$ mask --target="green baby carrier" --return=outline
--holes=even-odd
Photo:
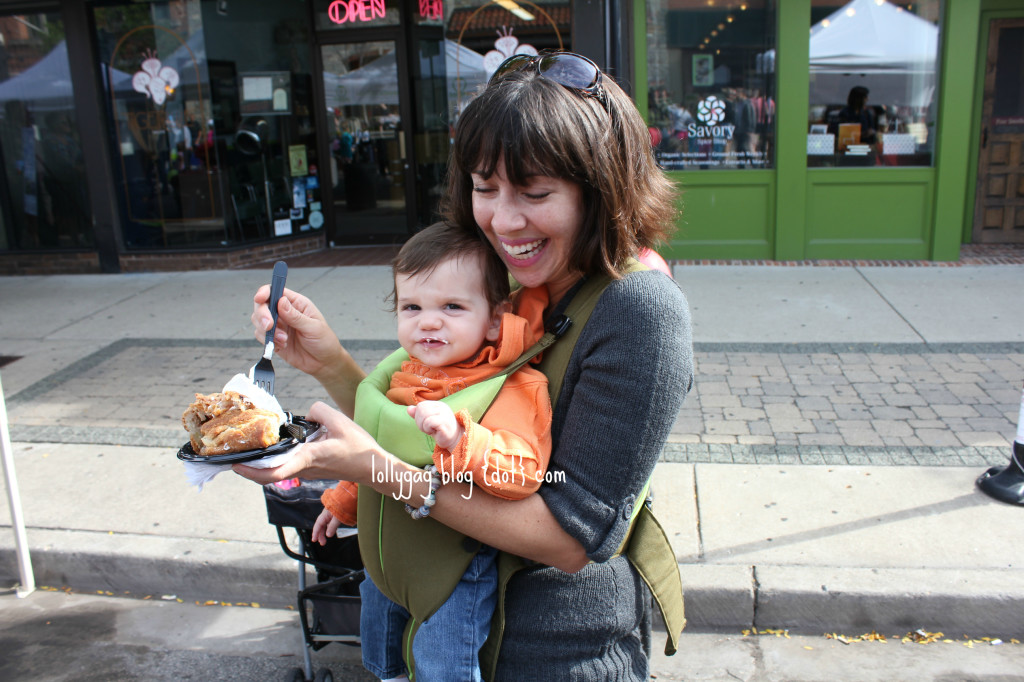
[[[359,547],[367,574],[386,597],[406,608],[411,615],[403,636],[403,654],[412,679],[416,677],[411,644],[419,627],[447,600],[482,544],[428,517],[414,521],[404,509],[405,501],[375,492],[370,486],[360,486],[358,498]],[[478,424],[507,377],[541,352],[545,352],[538,367],[548,378],[552,406],[557,404],[563,378],[576,340],[610,279],[602,276],[586,279],[552,329],[501,374],[468,387],[443,399],[455,411],[466,409]],[[667,538],[647,504],[635,504],[630,529],[617,554],[625,554],[652,591],[668,630],[666,654],[674,654],[685,622],[682,589],[676,558]],[[358,387],[354,420],[376,438],[381,447],[419,468],[432,463],[433,439],[419,431],[403,406],[386,399],[390,378],[408,356],[400,349],[381,362]],[[511,576],[527,564],[522,558],[500,551],[498,555],[498,601],[489,637],[479,654],[484,679],[493,679],[504,628],[504,594]],[[647,499],[649,480],[637,500]],[[644,268],[633,262],[627,272]],[[374,476],[389,476],[394,472],[374,472]]]

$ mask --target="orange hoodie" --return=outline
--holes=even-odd
[[[460,410],[455,417],[466,432],[452,452],[435,446],[433,460],[445,482],[472,477],[472,482],[487,492],[503,499],[522,499],[539,488],[548,464],[551,450],[551,409],[546,377],[528,364],[508,377],[479,424],[474,423],[466,410]],[[507,313],[502,318],[500,337],[496,343],[484,345],[476,356],[448,367],[432,368],[413,358],[403,363],[400,370],[393,375],[387,397],[396,404],[413,405],[425,400],[437,400],[500,373],[543,335],[543,311],[547,304],[546,290],[539,288],[520,290],[516,300],[519,315]],[[345,525],[356,526],[357,484],[341,480],[335,489],[325,492],[322,497],[323,505]]]

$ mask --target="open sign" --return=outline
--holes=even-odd
[[[328,6],[328,16],[331,22],[339,25],[348,22],[365,22],[385,17],[385,4],[383,0],[340,0],[335,0]]]

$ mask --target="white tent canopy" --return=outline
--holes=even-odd
[[[74,106],[72,85],[66,42],[61,40],[46,56],[18,75],[0,84],[0,102],[23,100],[31,111],[71,110]],[[183,85],[194,85],[197,77],[196,64],[203,65],[205,61],[205,46],[201,30],[188,39],[188,49],[183,44],[162,63],[177,70]],[[133,93],[132,75],[116,69],[102,68],[103,78],[110,76],[114,91]],[[204,73],[197,76],[205,80]]]
[[[324,73],[325,97],[327,106],[333,108],[341,106],[387,104],[398,104],[398,80],[396,58],[393,51],[383,55],[362,67],[345,74]],[[458,89],[465,95],[487,80],[483,61],[483,56],[452,41],[445,40],[445,74],[448,85],[449,97],[453,97]],[[425,64],[424,73],[430,67]]]
[[[850,89],[859,84],[869,89],[871,102],[876,104],[910,106],[928,106],[934,92],[938,37],[938,26],[884,0],[853,0],[811,28],[810,43],[811,104],[844,104]]]
[[[14,77],[0,83],[0,102],[23,100],[31,111],[42,111],[69,110],[74,107],[72,86],[66,42],[61,40],[48,54],[26,70]],[[131,88],[131,76],[117,70],[111,70],[115,88]]]

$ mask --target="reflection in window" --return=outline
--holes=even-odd
[[[251,20],[227,22],[207,12],[212,7],[198,0],[161,0],[153,3],[129,2],[99,6],[94,9],[97,43],[104,73],[117,182],[126,248],[132,249],[215,246],[264,240],[318,228],[314,213],[319,201],[319,189],[305,10],[302,4],[250,0],[246,11]]]
[[[668,170],[738,168],[764,168],[773,166],[775,101],[774,68],[775,3],[768,0],[745,2],[697,2],[693,0],[651,0],[647,3],[648,63],[648,121],[652,144],[662,167]]]
[[[445,33],[447,40],[449,115],[452,123],[504,60],[515,54],[534,55],[543,50],[572,50],[571,39],[572,11],[569,0],[560,0],[539,4],[524,0],[466,3],[453,9],[448,19]]]
[[[15,250],[92,247],[91,208],[86,191],[85,170],[77,127],[64,27],[58,14],[0,16],[0,160],[0,250]]]
[[[406,149],[399,103],[399,85],[395,43],[391,41],[368,41],[324,46],[321,50],[325,99],[333,123],[331,176],[335,215],[340,231],[360,216],[355,214],[370,212],[373,216],[372,229],[377,237],[406,235],[405,173]],[[368,229],[368,221],[364,221],[362,229]]]
[[[854,0],[845,4],[827,0],[813,0],[810,39],[810,105],[807,153],[809,166],[931,166],[936,90],[939,0],[891,3],[884,0]]]
[[[114,158],[123,202],[124,240],[129,248],[169,246],[200,241],[225,239],[223,206],[219,199],[218,177],[211,171],[217,167],[205,41],[201,15],[195,5],[173,2],[96,8],[96,22],[114,134],[117,141]]]

